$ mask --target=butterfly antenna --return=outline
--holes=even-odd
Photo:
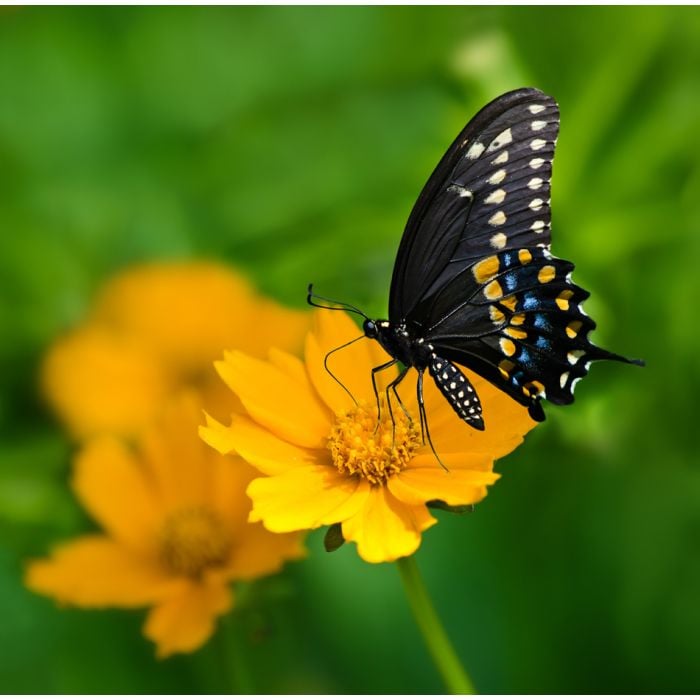
[[[357,406],[358,402],[350,391],[336,375],[332,372],[328,366],[328,360],[330,356],[336,352],[341,350],[364,338],[366,336],[362,335],[333,349],[326,354],[324,358],[324,368],[334,381],[336,381],[350,397]]]
[[[358,308],[350,304],[323,297],[313,293],[313,284],[309,284],[307,294],[307,303],[313,307],[331,310],[342,310],[360,315],[367,320],[368,316]],[[317,303],[315,300],[319,300],[328,304],[332,304],[332,306]]]

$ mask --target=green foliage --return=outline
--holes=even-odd
[[[224,633],[195,656],[156,662],[139,632],[142,617],[136,613],[62,610],[21,588],[22,562],[86,526],[67,487],[69,447],[36,396],[36,365],[50,339],[80,319],[98,285],[111,273],[136,260],[193,257],[220,257],[244,269],[268,293],[290,305],[303,306],[306,284],[383,315],[394,253],[408,212],[429,172],[466,119],[495,94],[526,83],[546,89],[561,102],[562,126],[553,183],[554,251],[577,262],[577,281],[593,291],[589,311],[599,320],[598,340],[608,348],[647,359],[648,368],[595,367],[570,408],[548,407],[549,420],[498,467],[504,477],[469,518],[441,512],[439,526],[427,534],[418,559],[455,643],[481,692],[698,692],[700,688],[700,477],[695,420],[700,374],[698,338],[691,312],[697,297],[700,248],[700,12],[694,7],[204,8],[24,8],[0,10],[0,599],[5,612],[0,630],[0,686],[4,692],[225,692],[241,680],[223,673]],[[261,692],[434,692],[441,689],[408,612],[394,567],[363,565],[349,545],[326,555],[320,532],[310,537],[311,558],[258,585],[233,618],[249,686]]]

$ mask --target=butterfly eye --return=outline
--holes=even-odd
[[[377,338],[377,327],[374,321],[368,319],[363,322],[363,329],[365,336],[371,339]]]

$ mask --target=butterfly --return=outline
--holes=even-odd
[[[554,99],[537,89],[525,88],[505,93],[481,109],[456,138],[435,169],[413,207],[399,246],[390,287],[388,320],[373,320],[348,303],[339,306],[364,316],[363,336],[378,341],[392,359],[371,373],[376,394],[375,374],[398,363],[403,368],[385,392],[395,391],[411,367],[418,371],[417,392],[421,425],[430,440],[423,396],[423,380],[426,370],[457,415],[474,429],[485,430],[480,397],[460,366],[469,368],[526,407],[534,421],[544,421],[542,398],[556,404],[571,404],[576,383],[586,375],[593,360],[611,360],[642,365],[641,360],[631,360],[593,345],[587,337],[597,324],[581,308],[589,293],[572,282],[573,263],[553,256],[550,251],[550,187],[555,147],[559,129],[559,108]],[[310,286],[308,302],[332,300],[314,295]]]

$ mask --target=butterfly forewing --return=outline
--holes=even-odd
[[[522,89],[502,96],[485,107],[462,131],[438,165],[422,192],[409,218],[397,256],[390,294],[390,321],[408,320],[420,325],[424,302],[473,262],[500,250],[548,244],[550,223],[549,209],[551,166],[559,122],[558,107],[552,98],[535,89]]]

